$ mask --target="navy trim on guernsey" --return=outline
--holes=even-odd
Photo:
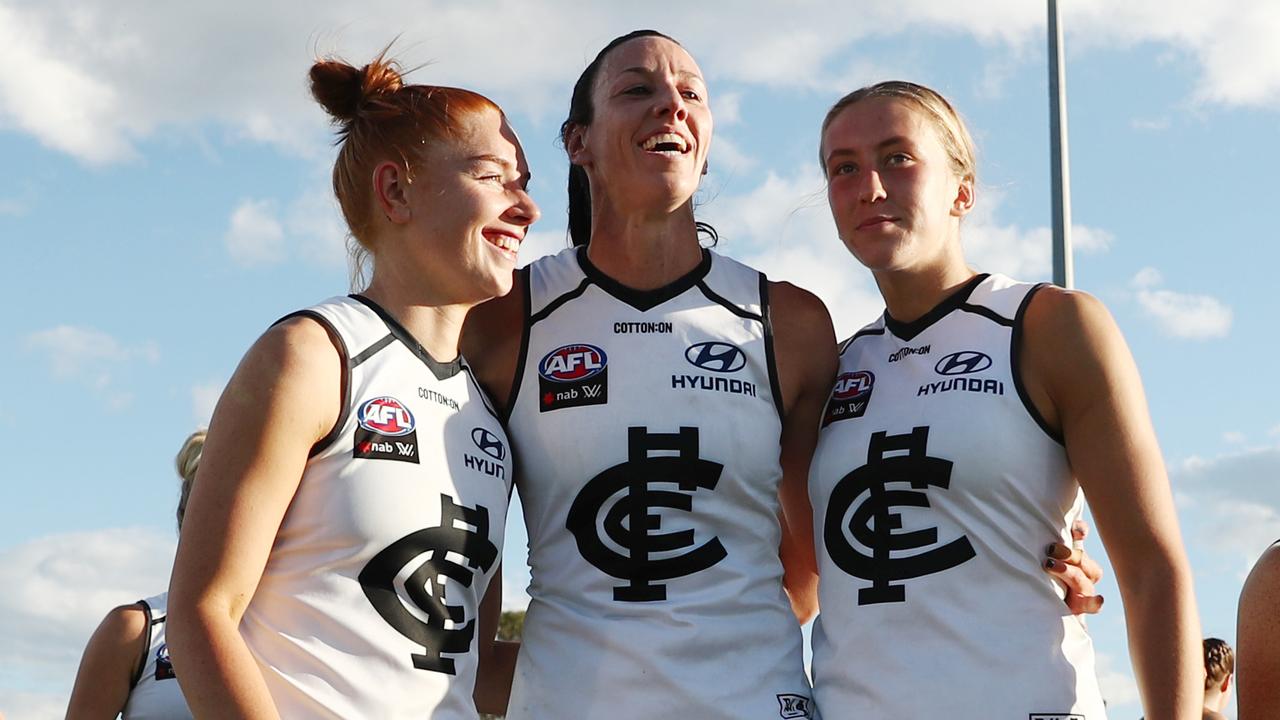
[[[540,311],[534,315],[529,316],[527,326],[531,326],[544,319],[564,304],[582,295],[594,282],[592,278],[584,278],[582,282],[575,288],[563,294],[548,304]],[[531,290],[526,289],[526,292],[531,294]]]
[[[769,281],[764,273],[759,273],[759,295],[761,306],[761,322],[763,326],[763,331],[767,369],[776,410],[780,419],[786,419],[775,354],[769,299],[768,286]],[[705,294],[710,292],[703,283],[699,283]]]
[[[838,355],[842,356],[853,343],[853,342],[862,337],[885,334],[886,329],[882,327],[880,328],[861,329],[843,343],[839,350]]]
[[[698,281],[696,285],[703,295],[716,304],[720,305],[734,314],[745,319],[753,320],[764,323],[764,317],[746,310],[732,303],[726,299],[712,291],[703,281]],[[762,309],[767,295],[762,287],[761,291]],[[767,279],[763,273],[759,273],[762,283],[767,282]]]
[[[513,379],[510,391],[499,416],[505,430],[517,400],[526,361],[532,325],[534,321],[531,317],[532,307],[532,294],[531,290],[532,278],[531,270],[527,267],[516,271],[515,281],[521,289],[523,300],[523,316],[520,345]],[[585,292],[585,283],[581,287]]]
[[[388,334],[362,351],[356,356],[351,358],[348,364],[348,368],[353,369],[359,366],[396,340],[395,336],[391,333]]]
[[[969,296],[980,283],[989,277],[989,273],[980,273],[966,283],[921,317],[911,322],[903,322],[895,319],[885,310],[884,315],[885,325],[896,337],[908,341],[912,340],[926,329],[956,309],[964,307]]]
[[[707,249],[701,249],[702,258],[700,262],[693,270],[665,286],[651,290],[637,290],[626,286],[603,273],[590,262],[587,250],[588,246],[584,245],[578,249],[577,258],[580,266],[587,278],[616,299],[641,311],[646,311],[681,294],[700,282],[709,272],[711,265],[711,258]]]
[[[343,369],[340,379],[341,391],[341,412],[330,431],[312,446],[308,455],[309,459],[316,456],[332,443],[339,435],[342,427],[346,422],[348,415],[350,384],[349,374],[352,367],[348,348],[338,332],[324,317],[311,310],[299,310],[285,316],[273,323],[272,327],[297,317],[305,317],[318,323],[326,332],[339,355],[340,365]]]
[[[972,305],[965,303],[958,306],[958,310],[965,311],[985,317],[1000,325],[1008,327],[1012,327],[1014,323],[1013,319],[1006,318],[987,307]]]
[[[1033,403],[1026,389],[1021,372],[1021,350],[1023,345],[1024,325],[1024,316],[1031,301],[1037,292],[1046,287],[1047,283],[1040,283],[1031,288],[1023,299],[1016,313],[1012,326],[1010,359],[1013,382],[1018,395],[1028,413],[1041,429],[1052,439],[1065,447],[1065,440],[1061,432],[1052,428]]]
[[[441,362],[432,357],[426,349],[388,312],[372,300],[360,294],[351,294],[350,297],[365,305],[377,315],[386,325],[391,333],[429,368],[437,380],[444,380],[454,376],[461,371],[462,365],[460,357],[455,357],[451,362]]]
[[[143,641],[143,648],[136,667],[132,675],[130,686],[131,690],[137,686],[140,681],[148,659],[151,642],[153,621],[151,608],[145,600],[139,600],[135,604],[141,606],[143,612],[145,617],[145,626]]]

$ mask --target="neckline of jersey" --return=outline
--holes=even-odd
[[[450,378],[462,371],[463,363],[461,353],[450,362],[442,362],[435,359],[407,329],[382,307],[364,295],[352,293],[349,297],[363,304],[376,314],[387,327],[390,333],[425,364],[437,380],[442,381]]]
[[[911,322],[904,322],[894,319],[886,308],[883,315],[885,326],[894,336],[906,341],[911,341],[925,330],[965,303],[974,289],[991,275],[988,273],[979,273],[974,277],[941,301],[922,316]]]
[[[646,311],[678,296],[698,284],[710,271],[712,260],[711,253],[705,248],[701,248],[702,258],[698,265],[689,272],[666,285],[652,290],[640,290],[629,287],[609,276],[595,266],[589,259],[586,245],[579,247],[576,254],[579,265],[588,279],[612,297],[640,311]]]

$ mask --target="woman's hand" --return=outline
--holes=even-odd
[[[1081,519],[1075,519],[1071,529],[1073,541],[1071,547],[1055,542],[1046,546],[1044,568],[1064,585],[1066,592],[1064,600],[1073,615],[1096,614],[1101,610],[1105,598],[1096,592],[1095,586],[1102,579],[1103,571],[1097,562],[1085,552],[1083,542],[1089,531],[1089,526]]]

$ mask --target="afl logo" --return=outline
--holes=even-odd
[[[694,344],[688,347],[684,355],[688,362],[701,369],[715,372],[726,373],[735,372],[743,368],[746,364],[745,353],[738,347],[728,343],[713,341]]]
[[[476,447],[490,457],[496,460],[501,461],[505,459],[506,449],[504,444],[498,436],[485,428],[477,427],[472,430],[471,436]]]
[[[607,356],[601,348],[586,344],[572,344],[555,349],[542,358],[538,368],[539,375],[544,379],[564,383],[581,381],[592,377],[603,371],[607,364]]]
[[[856,399],[870,393],[874,383],[874,375],[868,371],[856,371],[842,374],[837,378],[832,395],[833,400],[840,401]]]
[[[943,357],[935,366],[935,371],[939,374],[949,376],[976,373],[990,368],[992,364],[991,358],[983,353],[976,351],[961,351]]]
[[[361,405],[358,412],[358,420],[360,427],[383,436],[395,437],[406,435],[413,432],[415,425],[413,416],[404,404],[392,397],[384,396],[369,400]]]

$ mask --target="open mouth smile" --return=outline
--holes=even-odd
[[[688,153],[692,144],[679,134],[672,132],[663,132],[651,136],[639,144],[641,149],[650,152],[673,155],[680,155]]]

